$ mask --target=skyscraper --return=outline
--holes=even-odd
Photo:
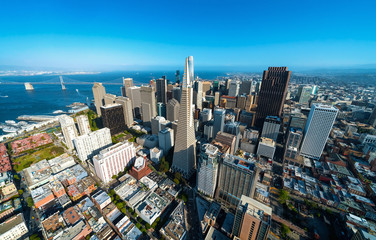
[[[167,102],[167,81],[165,76],[164,76],[161,78],[156,80],[156,84],[157,100],[158,104],[160,102],[164,104],[168,103]]]
[[[267,116],[264,122],[262,132],[261,137],[269,138],[275,141],[277,140],[281,124],[281,120],[279,117],[273,116]]]
[[[180,84],[180,71],[178,70],[176,70],[175,76],[175,80],[176,84]]]
[[[250,80],[245,80],[247,81],[242,81],[239,92],[239,94],[243,94],[248,95],[250,94],[252,85],[252,81]]]
[[[167,120],[171,121],[172,122],[176,120],[178,120],[180,105],[177,99],[172,98],[174,99],[169,100],[167,104],[166,111]]]
[[[92,89],[95,103],[96,111],[99,117],[100,115],[101,117],[101,109],[100,111],[101,106],[104,106],[104,98],[106,94],[106,92],[104,86],[100,83],[95,82]]]
[[[174,87],[172,90],[172,97],[178,101],[180,104],[181,92],[181,88],[179,87]]]
[[[237,237],[241,240],[249,239],[253,240],[258,239],[267,239],[268,234],[270,229],[272,216],[272,208],[260,202],[249,197],[243,195],[237,207],[235,217],[232,234]]]
[[[166,104],[159,102],[157,104],[157,115],[162,117],[166,117]]]
[[[254,162],[235,156],[231,155],[226,155],[223,160],[223,162],[220,167],[220,174],[217,193],[219,198],[223,200],[224,202],[229,204],[235,206],[240,202],[242,195],[244,195],[252,198],[254,195],[257,180],[259,172],[259,168],[255,164]]]
[[[120,104],[110,104],[101,107],[103,125],[108,128],[110,129],[111,135],[117,134],[126,130],[126,127],[124,119],[123,106]]]
[[[307,85],[304,85],[300,86],[298,91],[299,101],[300,104],[308,104],[309,100],[310,100],[310,96],[312,92],[312,87]]]
[[[127,127],[131,127],[133,123],[134,119],[133,121],[132,103],[130,99],[131,98],[125,97],[118,97],[115,99],[115,103],[121,104],[123,107],[123,109],[124,121]]]
[[[121,88],[122,96],[125,97],[129,97],[128,89],[129,87],[133,87],[133,79],[131,78],[124,78],[123,76],[123,86]]]
[[[322,153],[325,146],[338,112],[338,109],[331,106],[319,104],[314,104],[311,109],[307,121],[306,126],[304,130],[304,137],[301,148],[301,155],[311,158],[316,159],[320,159]]]
[[[165,155],[167,155],[169,151],[174,145],[174,131],[170,128],[167,127],[158,132],[159,146],[161,150],[162,148],[164,156]]]
[[[266,117],[267,116],[281,116],[286,95],[287,89],[291,74],[291,71],[287,71],[287,67],[269,67],[268,71],[264,71],[261,87],[257,103],[257,108],[255,120],[255,126],[261,128]]]
[[[128,90],[129,96],[128,96],[131,100],[133,111],[133,116],[136,118],[140,118],[141,110],[141,96],[140,89],[142,88],[135,86],[131,87],[129,87]]]
[[[150,126],[151,126],[151,118],[155,117],[157,115],[156,108],[155,95],[152,87],[150,87],[142,86],[140,91],[141,95],[141,105],[142,115],[142,119],[145,125]]]
[[[202,108],[202,97],[203,93],[202,88],[202,82],[200,81],[195,81],[194,84],[194,91],[193,95],[194,97],[193,102],[196,106],[196,108],[201,110]]]
[[[81,161],[84,161],[90,158],[99,153],[99,151],[106,147],[110,146],[112,143],[111,135],[110,133],[110,129],[106,128],[103,128],[98,130],[75,138],[73,141],[77,154]]]
[[[174,150],[173,162],[172,167],[173,170],[181,173],[184,178],[189,178],[194,171],[196,167],[196,151],[195,146],[196,144],[195,135],[193,113],[192,106],[193,90],[191,85],[193,78],[194,74],[193,69],[193,56],[186,57],[184,77],[182,85],[181,100],[179,114],[179,122],[177,128],[176,138],[176,142]]]
[[[201,152],[200,157],[198,161],[197,186],[198,190],[208,196],[213,197],[215,192],[215,190],[217,183],[217,178],[219,166],[219,161],[220,153],[217,147],[210,144],[204,144],[201,148]]]
[[[225,115],[226,110],[224,109],[218,108],[214,110],[213,118],[214,118],[213,136],[213,138],[215,138],[218,132],[223,131],[224,127]]]
[[[59,117],[59,120],[62,131],[64,138],[65,143],[69,150],[70,148],[70,150],[74,149],[73,140],[74,139],[78,136],[77,128],[76,127],[73,118],[70,117],[66,115],[63,115]]]
[[[229,88],[229,92],[228,95],[232,97],[234,97],[238,96],[240,87],[240,83],[237,81],[232,81],[230,84]]]
[[[80,115],[76,117],[76,119],[77,123],[80,134],[80,135],[84,135],[90,133],[91,131],[90,125],[89,122],[87,115]]]

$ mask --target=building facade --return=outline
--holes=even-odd
[[[84,161],[90,158],[96,154],[98,153],[98,151],[112,144],[110,129],[108,128],[104,128],[78,137],[73,140],[74,145],[80,160]]]
[[[100,83],[95,82],[92,88],[95,104],[97,114],[99,115],[97,116],[101,116],[101,112],[100,108],[105,105],[104,100],[104,98],[106,94],[105,87]]]
[[[59,117],[59,120],[64,139],[66,145],[70,150],[74,149],[73,140],[74,139],[78,136],[77,128],[76,127],[73,118],[70,117],[66,115],[63,115]]]
[[[115,99],[115,103],[120,104],[122,105],[123,109],[124,120],[125,124],[128,128],[132,126],[134,121],[133,118],[132,106],[132,102],[131,102],[130,98],[126,97],[118,97]]]
[[[118,174],[119,172],[124,171],[124,168],[129,166],[134,160],[136,156],[135,149],[134,145],[132,143],[125,141],[127,142],[118,143],[99,152],[99,154],[93,157],[93,162],[95,170],[96,175],[105,183],[111,181],[113,176]]]
[[[90,134],[91,130],[88,117],[86,116],[88,115],[80,115],[76,117],[76,119],[80,135]]]
[[[210,144],[204,144],[201,148],[200,157],[198,161],[197,174],[197,186],[198,190],[208,196],[213,198],[214,196],[217,183],[219,164],[220,153],[217,147]]]
[[[114,135],[125,131],[126,127],[124,119],[123,106],[120,104],[109,104],[111,105],[106,105],[101,107],[102,116],[103,126],[110,129],[111,135]]]

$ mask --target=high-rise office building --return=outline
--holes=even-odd
[[[214,117],[213,134],[213,138],[215,138],[218,132],[223,131],[224,127],[225,116],[226,110],[224,109],[218,108],[214,110],[213,119]]]
[[[194,83],[194,88],[193,97],[194,95],[193,103],[195,104],[196,108],[201,110],[202,108],[202,98],[203,94],[202,87],[202,82],[197,80]]]
[[[184,178],[189,178],[194,171],[196,167],[196,151],[195,147],[196,143],[194,125],[193,113],[192,106],[193,90],[191,85],[193,78],[194,74],[193,69],[193,57],[191,56],[186,58],[185,67],[184,77],[182,85],[182,90],[179,114],[179,120],[177,128],[176,137],[173,160],[172,168],[173,170],[181,173]]]
[[[200,153],[200,157],[198,161],[197,172],[197,186],[198,190],[208,196],[213,197],[216,189],[218,172],[219,168],[219,163],[220,153],[217,147],[210,144],[203,144]]]
[[[307,119],[307,117],[302,113],[295,113],[291,115],[291,117],[289,127],[299,129],[299,128],[303,130],[303,132],[306,125]]]
[[[133,162],[136,156],[135,149],[134,145],[127,141],[125,142],[118,143],[105,149],[101,150],[99,154],[93,157],[93,162],[96,175],[105,183],[107,183],[112,180],[112,177],[122,171]]]
[[[131,127],[133,124],[134,120],[133,118],[132,103],[130,99],[131,98],[125,97],[116,97],[115,102],[115,103],[120,104],[122,105],[123,109],[124,120],[125,124],[127,127]]]
[[[155,116],[157,117],[152,118],[151,122],[151,126],[152,134],[157,135],[159,131],[167,127],[171,127],[171,122],[167,120],[163,117],[159,116]]]
[[[246,109],[246,105],[247,97],[246,95],[239,95],[237,98],[237,102],[236,107],[242,110],[245,110]]]
[[[134,87],[129,87],[128,90],[129,96],[128,96],[131,100],[132,105],[133,113],[134,118],[140,118],[141,110],[141,96],[140,91],[141,87],[133,86]]]
[[[227,154],[223,159],[223,161],[220,166],[220,173],[218,185],[217,197],[226,203],[235,206],[240,202],[242,194],[243,195],[253,198],[255,190],[257,180],[259,173],[259,169],[254,162],[232,155]]]
[[[73,118],[70,117],[66,115],[63,115],[59,117],[59,120],[64,139],[66,145],[70,150],[74,149],[73,140],[74,139],[78,136],[77,128],[76,127]]]
[[[239,118],[239,122],[243,123],[247,125],[247,127],[250,127],[254,125],[254,119],[255,121],[254,114],[255,116],[254,112],[248,112],[244,110],[242,111],[241,112]]]
[[[100,108],[105,105],[104,98],[106,94],[105,87],[100,83],[95,82],[92,88],[95,104],[97,114],[99,115],[97,116],[101,116],[101,112]]]
[[[263,125],[261,137],[269,138],[273,140],[273,141],[277,141],[278,136],[281,125],[281,120],[279,117],[273,116],[267,116],[265,120]]]
[[[123,78],[123,86],[121,88],[122,96],[125,97],[130,97],[128,91],[129,91],[128,89],[129,87],[133,87],[133,79],[131,78],[124,78],[123,76],[122,80]]]
[[[284,160],[287,161],[293,162],[293,163],[297,162],[294,160],[298,159],[300,146],[301,142],[303,138],[303,133],[302,129],[298,128],[290,128],[288,131],[288,135],[285,148]]]
[[[255,239],[263,240],[267,239],[270,229],[271,225],[272,213],[272,208],[256,200],[249,197],[242,195],[236,210],[235,218],[232,233],[233,237],[234,236],[241,240],[257,240]]]
[[[155,95],[152,87],[150,87],[142,86],[140,91],[141,95],[141,101],[142,119],[143,121],[146,126],[151,126],[151,119],[157,115],[156,108]]]
[[[239,94],[249,95],[251,93],[252,81],[250,80],[245,80],[247,81],[242,81],[241,84],[239,91]]]
[[[291,71],[287,71],[287,67],[269,67],[268,71],[264,71],[263,76],[262,83],[257,103],[257,108],[255,120],[255,126],[262,128],[266,116],[281,116],[286,95],[287,89],[291,74]]]
[[[103,126],[109,128],[112,136],[113,135],[114,135],[122,132],[126,130],[126,127],[124,119],[123,106],[120,104],[109,104],[111,105],[106,105],[101,107]]]
[[[163,150],[163,154],[166,155],[167,155],[170,150],[174,145],[174,133],[173,129],[167,127],[167,128],[162,129],[158,134],[159,144],[159,148]]]
[[[157,115],[162,117],[166,117],[166,104],[159,102],[157,104]]]
[[[180,104],[181,92],[181,88],[179,87],[174,87],[172,90],[172,97],[178,101]]]
[[[82,162],[92,157],[97,154],[101,150],[106,147],[111,146],[112,142],[111,136],[109,128],[103,128],[96,131],[83,135],[76,137],[73,141],[76,150],[79,158]]]
[[[240,130],[240,122],[236,122],[232,120],[230,121],[229,121],[225,124],[223,132],[234,135],[236,137],[234,149],[235,154],[238,149],[241,137]]]
[[[205,123],[211,120],[212,116],[212,110],[208,108],[204,108],[202,112],[200,112],[200,121],[203,123]]]
[[[174,99],[169,100],[167,104],[166,111],[167,120],[171,121],[172,122],[176,120],[178,120],[180,105],[180,104],[177,99],[172,98]]]
[[[325,146],[338,112],[338,109],[331,106],[319,104],[314,104],[311,109],[307,121],[306,126],[304,130],[304,137],[301,148],[301,155],[307,157],[315,159],[320,159],[322,153]]]
[[[211,91],[211,82],[207,81],[202,81],[202,91],[204,95],[210,95]]]
[[[76,117],[76,119],[80,135],[84,135],[90,133],[91,131],[89,120],[87,116],[88,115],[80,115]]]
[[[308,104],[309,102],[312,91],[312,86],[304,85],[303,85],[299,87],[298,94],[298,100],[300,104]]]
[[[180,71],[178,70],[176,70],[175,77],[175,82],[176,84],[180,84]]]
[[[216,92],[215,93],[214,106],[218,106],[219,105],[220,97],[220,93],[218,91]]]
[[[159,102],[165,104],[167,103],[167,81],[165,76],[164,76],[161,78],[156,80],[156,85],[157,99],[158,104]]]
[[[105,105],[107,105],[115,103],[116,95],[107,93],[106,95],[105,93],[104,99]]]
[[[228,96],[235,97],[237,97],[239,93],[240,85],[241,84],[237,81],[233,81],[230,83]]]
[[[254,101],[255,97],[254,92],[253,94],[247,95],[245,110],[249,112],[251,111],[254,104]]]
[[[264,157],[265,157],[272,160],[274,157],[274,156],[276,149],[276,142],[269,138],[261,137],[258,146],[257,151],[257,155]]]

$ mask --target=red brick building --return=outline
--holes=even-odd
[[[152,170],[147,166],[146,159],[145,159],[142,157],[138,157],[135,161],[134,165],[132,168],[129,172],[129,174],[138,180],[139,180],[143,177],[146,176],[152,172]]]

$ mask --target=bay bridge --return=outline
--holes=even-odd
[[[61,75],[63,76],[54,76],[45,80],[46,76],[40,76],[44,78],[36,81],[26,81],[27,82],[32,84],[33,85],[43,85],[48,84],[55,85],[61,85],[62,90],[65,90],[65,85],[91,85],[95,82],[100,82],[104,84],[105,85],[123,85],[123,78],[121,77],[115,79],[109,80],[100,81],[99,79],[95,81],[81,81],[67,76]],[[0,85],[24,85],[25,81],[11,81],[3,79],[0,78]],[[134,85],[140,85],[145,84],[148,82],[144,82],[138,81],[133,80]],[[87,78],[87,75],[84,77]]]

